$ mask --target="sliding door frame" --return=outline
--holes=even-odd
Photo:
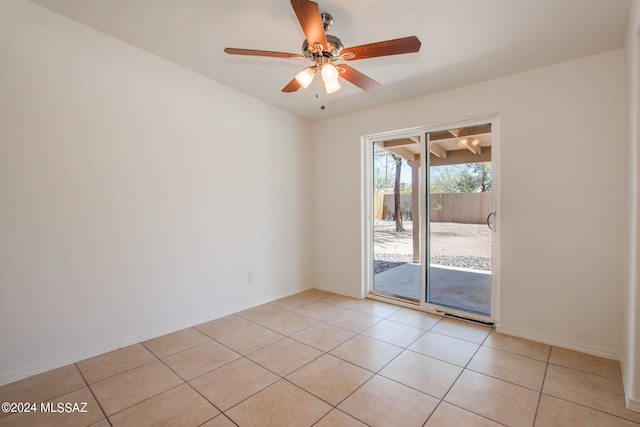
[[[362,274],[362,294],[366,297],[439,314],[444,313],[489,323],[497,323],[499,318],[500,260],[500,170],[500,130],[498,113],[464,119],[437,123],[418,127],[363,136],[361,140],[362,172],[361,179],[361,196]],[[429,210],[427,192],[429,185],[429,148],[427,144],[427,133],[477,125],[491,122],[492,128],[492,210],[498,213],[494,217],[492,243],[492,261],[491,312],[490,317],[454,309],[426,302],[426,267],[428,260],[428,243]],[[374,253],[374,236],[373,227],[374,223],[373,200],[373,144],[385,140],[417,136],[421,136],[421,172],[419,197],[420,207],[420,260],[421,264],[420,293],[421,297],[419,305],[394,298],[372,294],[374,282],[373,257]]]

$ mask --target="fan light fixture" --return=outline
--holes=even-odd
[[[303,70],[295,76],[295,78],[301,86],[305,89],[310,85],[314,78],[315,74],[315,68],[313,67],[308,67]]]
[[[339,73],[337,69],[334,65],[329,62],[322,64],[321,73],[322,79],[324,83],[325,91],[329,94],[336,92],[342,87],[338,81]]]
[[[331,82],[324,81],[325,92],[326,91],[328,95],[329,94],[336,92],[341,89],[341,85],[337,79],[335,81]]]
[[[339,78],[339,72],[336,66],[335,66],[329,62],[325,62],[320,68],[320,72],[326,93],[329,94],[336,92],[342,88],[338,80]],[[315,77],[318,66],[306,68],[297,74],[295,78],[302,88],[307,89],[310,85]]]
[[[337,37],[326,33],[334,21],[332,16],[325,12],[321,13],[318,3],[311,0],[289,0],[305,36],[302,46],[302,54],[295,54],[282,52],[226,47],[223,52],[234,55],[242,55],[313,61],[313,66],[307,68],[298,73],[281,91],[288,93],[295,92],[301,88],[308,88],[314,80],[316,74],[321,74],[325,91],[331,94],[341,89],[339,79],[343,78],[364,91],[374,91],[381,84],[347,65],[336,61],[348,61],[419,52],[422,43],[416,36],[412,36],[345,48],[341,40]]]
[[[321,73],[323,81],[326,83],[330,83],[334,82],[338,80],[339,74],[337,68],[332,64],[328,62],[322,65]]]

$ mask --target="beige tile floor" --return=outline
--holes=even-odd
[[[613,361],[499,334],[488,327],[441,317],[372,300],[356,300],[313,289],[287,298],[99,356],[0,387],[0,402],[87,402],[86,413],[46,413],[0,414],[0,426],[143,426],[147,425],[222,426],[474,426],[640,426],[640,414],[625,409],[619,364]]]

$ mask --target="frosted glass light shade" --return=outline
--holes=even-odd
[[[310,85],[314,78],[315,74],[314,70],[312,67],[308,67],[303,70],[296,75],[295,78],[301,86],[305,89]]]
[[[322,67],[321,72],[323,81],[326,83],[334,82],[338,81],[339,73],[337,69],[333,64],[329,63],[326,63],[322,65]]]
[[[329,94],[336,92],[340,90],[341,86],[338,80],[334,80],[336,81],[330,82],[325,81],[324,84],[326,93]]]

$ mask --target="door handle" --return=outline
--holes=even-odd
[[[492,211],[494,212],[489,213],[488,217],[487,215],[486,223],[489,229],[491,229],[493,232],[493,228],[491,224],[491,217],[496,215],[496,211]]]

